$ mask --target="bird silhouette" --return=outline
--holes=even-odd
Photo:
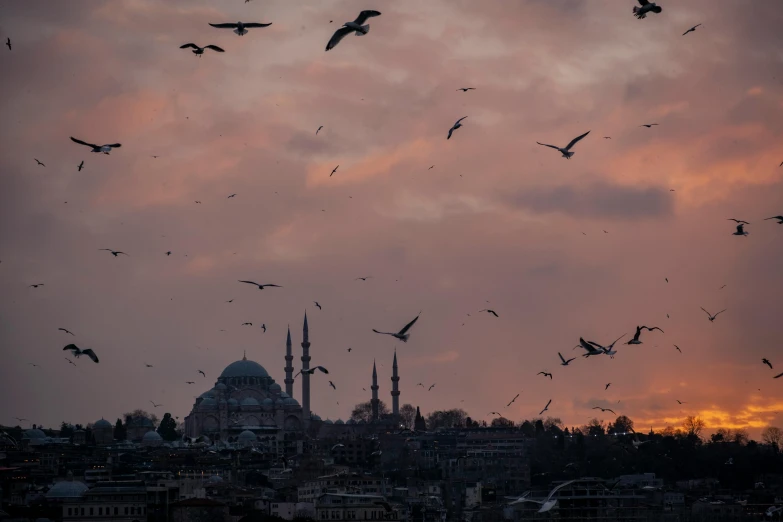
[[[316,366],[310,369],[303,369],[298,372],[295,376],[295,378],[300,374],[305,374],[312,375],[314,374],[316,370],[318,370],[325,374],[329,373],[327,369],[325,367],[321,366]]]
[[[691,32],[694,32],[696,29],[697,28],[703,24],[700,23],[690,28],[685,32],[681,35],[684,36]]]
[[[475,88],[471,87],[467,87],[469,88],[458,88],[457,91],[461,91],[466,92],[470,90],[475,90]]]
[[[260,28],[267,27],[273,24],[269,23],[267,24],[259,23],[249,23],[237,22],[235,23],[219,23],[217,24],[209,23],[210,26],[217,28],[228,28],[232,29],[235,34],[242,36],[248,33],[247,28]]]
[[[339,165],[337,165],[331,172],[329,177],[333,177],[331,176],[336,172],[339,167]]]
[[[539,414],[540,415],[541,415],[545,412],[549,410],[548,409],[552,401],[552,399],[550,399],[544,408]]]
[[[771,369],[773,369],[773,366],[769,360],[765,358],[763,358],[762,361],[762,363],[766,365]]]
[[[396,333],[388,332],[383,332],[373,329],[372,331],[379,334],[383,334],[392,336],[404,342],[408,341],[410,334],[407,333],[410,328],[415,324],[419,317],[418,314],[414,319],[404,326],[400,331]]]
[[[200,57],[204,54],[205,49],[210,49],[217,52],[226,52],[221,48],[211,44],[203,47],[199,47],[199,46],[193,43],[188,43],[179,47],[182,49],[189,48],[193,48],[192,53]]]
[[[198,373],[202,374],[203,377],[206,377],[206,375],[203,371],[199,370],[198,369]]]
[[[330,381],[332,380],[328,381],[330,386],[334,389],[336,390],[336,387],[332,381]]]
[[[603,412],[607,412],[608,411],[612,413],[612,414],[616,414],[612,409],[599,407],[594,407],[591,409],[599,409]]]
[[[320,310],[322,309],[321,305],[316,301],[314,301],[315,306]]]
[[[325,51],[328,51],[332,49],[347,35],[353,32],[358,36],[365,35],[369,32],[370,26],[368,25],[363,25],[368,18],[380,16],[380,12],[373,10],[363,10],[354,21],[345,23],[342,27],[336,30],[327,44]]]
[[[79,171],[81,171],[84,167],[84,163],[83,159],[79,165],[77,165],[78,172]]]
[[[714,322],[714,321],[719,314],[724,312],[728,310],[726,309],[722,310],[719,312],[713,315],[712,314],[702,307],[700,307],[708,316],[708,318],[710,322]]]
[[[553,377],[551,373],[541,371],[543,372],[538,372],[537,376],[538,375],[544,375],[545,377],[549,377],[551,381]]]
[[[641,127],[652,128],[650,127],[655,126],[660,125],[657,123],[652,123],[654,124],[643,124],[639,126]]]
[[[98,363],[99,361],[98,357],[92,349],[87,349],[83,350],[78,347],[74,344],[67,344],[63,349],[63,351],[71,351],[72,355],[78,359],[83,355],[87,355],[93,362]]]
[[[240,280],[238,282],[256,285],[260,291],[267,287],[281,287],[281,286],[274,284],[260,284],[252,281]]]
[[[570,362],[576,359],[576,358],[565,359],[559,351],[558,353],[559,357],[561,361],[561,365],[564,366],[570,365],[569,364]]]
[[[490,314],[494,315],[496,318],[500,316],[493,310],[489,309],[485,309],[483,310],[478,311],[481,312],[487,312]]]
[[[121,251],[115,251],[111,249],[105,248],[101,249],[98,250],[102,251],[109,251],[114,257],[118,257],[119,254],[124,254],[122,255],[130,256],[126,253]]]
[[[74,142],[86,146],[91,147],[91,152],[98,153],[102,152],[108,156],[113,148],[118,148],[122,145],[118,143],[101,145],[93,144],[71,137],[70,139]]]
[[[38,288],[40,286],[44,286],[43,282],[38,284],[32,284],[27,287]]]
[[[468,117],[468,115],[457,120],[454,124],[449,130],[448,132],[447,139],[451,138],[454,131],[462,127],[461,121]]]
[[[37,163],[37,165],[44,166],[45,168],[45,164],[43,163],[39,160],[35,158],[34,159]]]

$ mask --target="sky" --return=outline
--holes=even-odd
[[[708,429],[745,427],[755,436],[767,425],[783,426],[783,380],[771,378],[782,370],[783,226],[767,218],[783,211],[783,9],[778,2],[662,1],[663,12],[636,20],[632,1],[588,2],[577,0],[379,2],[326,0],[313,3],[278,1],[88,0],[72,3],[33,0],[0,4],[0,36],[14,47],[0,51],[0,143],[0,417],[1,424],[89,423],[140,408],[185,418],[198,395],[211,388],[222,369],[246,353],[282,385],[286,329],[290,325],[298,371],[304,310],[309,317],[312,365],[324,365],[331,374],[312,376],[312,410],[325,419],[348,419],[353,405],[367,400],[373,360],[377,361],[381,399],[390,404],[392,356],[398,350],[401,400],[427,411],[459,407],[479,421],[495,410],[516,421],[535,418],[550,398],[549,413],[571,427],[615,417],[591,408],[608,407],[635,420],[637,429],[677,427],[688,414],[702,417]],[[367,36],[347,36],[334,50],[323,51],[333,31],[363,9],[379,9]],[[580,337],[605,344],[623,334],[616,357],[581,357],[562,368],[557,353],[573,358]],[[61,349],[70,342],[96,350],[100,364],[81,358],[71,367]],[[273,23],[242,36],[207,24],[238,20]],[[535,141],[560,145],[589,130],[569,161]],[[422,312],[407,344],[371,332],[397,330]],[[70,135],[89,142],[123,144],[106,156],[69,141]],[[180,44],[218,45],[227,52],[195,56]],[[665,330],[642,333],[642,345],[624,345],[640,324]],[[729,218],[747,219],[749,236],[738,237]],[[283,286],[260,291],[242,279]],[[449,127],[464,115],[463,126],[447,141]],[[711,323],[700,307],[723,313]],[[114,258],[104,247],[130,254]]]

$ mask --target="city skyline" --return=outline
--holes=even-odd
[[[476,420],[491,421],[490,410],[516,421],[536,418],[544,405],[567,426],[583,426],[603,406],[633,419],[639,429],[678,427],[687,416],[700,416],[708,428],[747,428],[755,438],[764,426],[783,426],[783,379],[772,379],[783,367],[776,312],[781,307],[783,227],[765,218],[783,213],[783,109],[779,14],[774,5],[697,1],[636,21],[629,3],[593,5],[565,0],[519,4],[444,2],[374,6],[364,2],[328,1],[298,9],[280,1],[223,4],[95,1],[69,5],[39,1],[3,5],[2,17],[14,43],[0,58],[10,80],[0,85],[3,113],[0,194],[0,341],[5,357],[0,374],[1,425],[23,416],[48,427],[114,418],[154,401],[181,419],[226,366],[247,354],[284,387],[286,330],[291,327],[294,373],[301,368],[302,316],[309,316],[311,367],[324,365],[330,374],[310,376],[311,410],[325,419],[349,418],[353,405],[370,400],[372,361],[377,360],[381,400],[391,405],[393,351],[398,351],[400,401],[430,411],[461,407]],[[360,10],[378,7],[384,15],[371,19],[372,32],[323,52],[333,31]],[[606,344],[625,332],[614,357],[579,357],[579,337]],[[209,27],[208,23],[252,19],[273,25],[242,36]],[[535,142],[562,144],[589,130],[568,162]],[[81,358],[71,367],[62,348],[69,343],[96,350],[100,363]],[[123,145],[106,156],[70,142],[69,137]],[[373,331],[396,331],[422,311],[407,343]],[[178,46],[190,41],[226,50],[197,57]],[[666,332],[643,332],[641,345],[625,345],[638,325],[658,326]],[[748,220],[749,237],[736,237],[730,217]],[[467,114],[461,128],[447,141],[448,127]],[[238,280],[279,284],[261,291]],[[563,368],[557,354],[579,358]],[[723,314],[710,322],[700,307]],[[103,248],[119,249],[129,256],[113,256]]]

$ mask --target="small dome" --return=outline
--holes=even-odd
[[[227,386],[223,383],[218,383],[215,387],[214,389],[217,390],[223,390],[227,389]]]
[[[215,484],[219,484],[223,483],[223,478],[217,475],[212,475],[214,476],[210,476],[207,480],[208,483]]]
[[[241,442],[255,442],[257,439],[256,435],[251,431],[249,430],[245,430],[238,435],[238,439],[237,440]]]
[[[108,421],[102,418],[94,423],[93,428],[94,429],[100,429],[113,428],[112,424]]]
[[[344,423],[341,419],[337,419],[339,420],[335,421],[335,424],[339,425],[343,425]]]
[[[45,439],[46,437],[45,433],[39,429],[28,429],[23,432],[22,439]]]
[[[274,405],[273,399],[269,398],[265,398],[262,402],[261,404],[264,409],[272,409]]]
[[[311,420],[320,421],[321,421],[321,417],[316,414],[311,414]]]
[[[201,395],[198,397],[203,399],[206,398],[214,398],[215,393],[213,388],[201,394]]]
[[[215,399],[211,397],[206,397],[208,398],[203,399],[200,404],[199,406],[202,407],[212,407],[217,406],[217,403]]]
[[[153,442],[162,441],[162,437],[155,431],[150,431],[146,433],[145,433],[141,440],[144,442]]]
[[[77,498],[82,496],[84,492],[89,489],[85,484],[79,481],[68,480],[55,483],[46,494],[46,499],[56,499]]]
[[[220,375],[221,378],[244,377],[269,377],[267,371],[259,364],[253,361],[245,359],[229,364]]]
[[[282,399],[287,399],[291,397],[285,392],[280,392],[279,396],[281,400]]]
[[[239,404],[239,403],[236,399],[232,398],[227,401],[228,406],[238,406]]]
[[[289,397],[283,401],[283,405],[286,407],[290,407],[294,408],[300,406],[298,402],[293,398]]]
[[[334,424],[332,420],[328,419],[325,421],[323,422],[326,424],[330,424],[328,425]]]
[[[241,401],[240,405],[244,407],[256,407],[260,406],[259,402],[254,398],[252,397],[247,397]]]
[[[277,383],[272,383],[274,384],[270,385],[269,390],[274,393],[280,393],[281,391],[281,386]]]
[[[350,420],[346,421],[346,424],[351,425],[357,424],[356,423],[356,421],[352,419],[348,419]]]

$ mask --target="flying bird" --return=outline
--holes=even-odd
[[[310,369],[303,369],[298,372],[295,376],[295,377],[299,375],[300,374],[305,374],[312,375],[314,374],[316,370],[318,370],[325,374],[329,373],[327,369],[325,367],[321,366],[316,366]]]
[[[150,401],[154,408],[156,408],[160,406],[162,406],[162,404],[157,404],[150,400]]]
[[[339,167],[339,165],[337,165],[331,172],[329,177],[333,177],[331,176],[336,172]]]
[[[633,9],[634,17],[635,15],[638,19],[642,19],[646,18],[648,12],[660,13],[662,12],[662,8],[654,3],[647,0],[637,0],[641,7],[634,6]]]
[[[677,350],[678,352],[682,353],[682,352],[679,346],[677,345],[673,345]]]
[[[173,253],[171,251],[167,251],[166,253],[165,251],[165,255],[169,256]]]
[[[36,288],[38,288],[40,286],[44,286],[43,282],[38,284],[33,284],[29,285],[29,287]]]
[[[773,367],[771,363],[768,359],[764,358],[762,359],[762,363],[768,365],[770,369],[773,369]]]
[[[71,351],[73,356],[77,358],[81,357],[83,355],[87,355],[93,362],[98,363],[99,359],[92,349],[88,349],[82,350],[74,344],[67,344],[63,349],[63,351]]]
[[[113,148],[118,148],[122,145],[118,143],[110,144],[98,145],[85,142],[76,138],[70,137],[73,142],[90,147],[92,148],[91,152],[98,153],[102,152],[108,155]]]
[[[209,49],[213,50],[217,52],[226,52],[221,48],[211,44],[204,47],[200,47],[193,43],[188,43],[181,46],[180,45],[180,49],[191,48],[193,49],[192,53],[200,57],[204,54],[205,49]]]
[[[605,392],[611,384],[612,383],[607,383],[605,386]]]
[[[369,24],[365,25],[362,25],[368,18],[380,16],[380,12],[373,10],[363,10],[354,21],[345,23],[342,27],[335,31],[328,43],[325,50],[328,51],[333,48],[347,35],[353,32],[358,36],[365,35],[369,32],[370,27]]]
[[[613,410],[608,408],[606,408],[596,407],[598,406],[591,408],[593,409],[599,409],[603,412],[607,412],[608,411],[612,413],[612,414],[616,414]]]
[[[21,422],[25,421],[27,421],[30,419],[22,418],[14,417],[17,421]]]
[[[701,308],[708,316],[710,322],[714,322],[715,319],[719,314],[724,312],[728,310],[726,309],[722,310],[719,312],[713,315],[708,312],[707,310],[702,307]]]
[[[507,407],[514,403],[516,399],[520,396],[519,392],[507,405]]]
[[[686,404],[686,402],[678,400],[675,401],[678,402],[679,406],[680,405]]]
[[[543,372],[538,372],[537,376],[538,375],[543,375],[550,378],[551,381],[553,377],[551,373],[542,371]]]
[[[37,165],[44,166],[45,168],[45,164],[39,160],[35,158],[34,159],[37,163]]]
[[[537,144],[555,149],[561,152],[563,158],[569,159],[575,154],[569,150],[575,145],[575,144],[588,135],[591,131],[587,131],[587,132],[573,139],[567,146],[563,148],[553,145],[537,142]]]
[[[450,139],[454,131],[462,127],[461,121],[468,117],[466,116],[465,116],[456,121],[453,126],[449,129],[447,137],[447,139]]]
[[[239,280],[238,282],[256,285],[257,286],[259,290],[263,290],[266,287],[281,287],[281,286],[274,284],[259,284],[255,282],[243,280]]]
[[[234,23],[219,23],[217,24],[209,23],[210,26],[217,28],[227,28],[234,29],[233,32],[238,35],[242,36],[248,33],[247,28],[260,28],[267,27],[273,24],[269,23],[267,24],[257,23],[249,23],[238,22]]]
[[[475,90],[475,88],[469,87],[467,88],[458,88],[457,91],[461,91],[466,92],[470,90]]]
[[[74,366],[76,366],[75,363],[66,357],[65,360],[69,362],[68,363]]]
[[[328,381],[330,386],[334,389],[336,390],[336,387],[332,381],[330,381],[332,380]]]
[[[41,367],[37,364],[32,363],[28,363],[28,365],[32,365],[31,366],[40,368]]]
[[[603,139],[613,139],[609,136],[604,136]]]
[[[118,257],[119,254],[122,254],[128,256],[128,254],[124,252],[120,251],[113,251],[112,249],[104,248],[102,249],[98,249],[101,251],[109,251],[114,257]]]
[[[653,126],[657,126],[660,124],[656,123],[652,123],[654,124],[643,124],[639,126],[642,127],[651,128]]]
[[[12,44],[9,36],[5,44],[8,48],[10,52],[12,49]]]
[[[728,218],[727,220],[735,221],[736,223],[741,224],[750,224],[750,223],[744,220],[739,220],[735,218]]]
[[[242,323],[242,325],[243,326],[247,325],[251,326],[254,324],[251,322],[246,322]]]
[[[72,333],[72,332],[65,328],[58,328],[58,331],[62,331],[73,336],[76,335]]]
[[[348,349],[347,347],[347,352],[349,352],[349,354],[352,350],[353,349],[349,347]]]
[[[195,384],[195,382],[193,381],[186,381],[186,384]]]
[[[267,329],[265,323],[261,325],[261,327],[264,333],[265,333]]]
[[[407,333],[410,328],[415,324],[419,317],[418,314],[414,319],[404,326],[400,331],[396,333],[388,332],[382,332],[375,329],[371,330],[374,332],[380,334],[390,335],[403,342],[407,342],[409,338],[410,334]]]
[[[234,193],[230,195],[226,198],[233,198],[237,196],[237,195],[238,194]]]
[[[488,415],[493,415],[493,414],[495,415],[502,416],[502,414],[498,412],[493,411],[488,413],[490,414]]]
[[[634,335],[633,339],[625,344],[632,344],[637,345],[643,343],[639,339],[642,330],[645,329],[648,331],[658,330],[664,333],[663,330],[658,327],[637,326],[636,332]]]
[[[315,135],[316,133],[316,136],[323,127],[323,125],[322,125],[318,127],[318,130],[317,128]]]
[[[432,391],[431,390],[436,384],[437,383],[433,383],[428,389],[428,391]]]
[[[567,366],[570,362],[576,359],[576,356],[575,358],[565,359],[559,351],[558,353],[559,357],[561,361],[561,365],[563,366]]]
[[[314,301],[315,306],[320,310],[322,309],[321,305],[316,301]]]
[[[602,348],[601,350],[596,346],[601,346],[594,343],[585,341],[582,337],[579,338],[580,344],[576,345],[573,349],[580,348],[580,347],[586,350],[586,353],[582,356],[587,357],[595,355],[601,355],[605,353]]]
[[[494,315],[496,318],[499,317],[497,313],[493,310],[489,309],[484,309],[479,311],[480,312],[487,312],[490,314]]]
[[[684,36],[691,32],[693,32],[695,31],[697,27],[701,26],[702,25],[701,23],[692,27],[682,34],[682,36]]]
[[[198,373],[202,374],[203,377],[206,377],[205,373],[203,371],[199,370],[198,369]]]
[[[77,166],[78,171],[81,171],[83,169],[84,165],[84,161],[82,160],[80,164],[78,165]]]
[[[775,379],[777,379],[783,376],[783,373],[782,373],[780,374],[779,374],[773,377]]]
[[[765,218],[765,220],[769,220],[773,219],[778,220],[778,224],[783,224],[783,215],[777,215],[779,216],[768,217],[770,218]]]
[[[372,278],[372,276],[368,276],[364,277],[359,277],[354,280],[360,280],[365,281],[370,278]]]
[[[612,342],[612,343],[607,346],[603,346],[597,343],[590,341],[587,342],[592,345],[596,348],[603,351],[604,354],[609,355],[613,359],[617,352],[613,348],[616,343],[623,337],[627,334],[623,334]]]
[[[552,399],[550,399],[543,410],[538,414],[541,415],[545,412],[548,411],[548,410],[550,403],[551,405]]]

